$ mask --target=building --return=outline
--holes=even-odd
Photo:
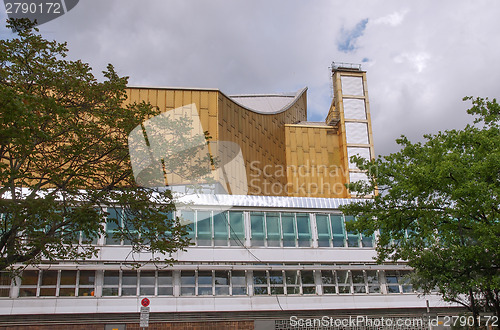
[[[132,252],[126,242],[102,237],[93,243],[102,247],[97,257],[83,262],[50,262],[26,269],[22,278],[13,281],[4,273],[0,279],[0,324],[5,325],[35,325],[61,329],[139,329],[141,300],[148,297],[150,303],[149,326],[155,329],[191,328],[196,329],[270,329],[317,328],[328,325],[352,329],[381,328],[385,325],[397,325],[398,320],[413,321],[403,324],[409,329],[427,329],[421,318],[430,312],[450,314],[453,307],[445,304],[436,296],[419,297],[405,277],[411,270],[403,262],[380,265],[375,263],[374,238],[346,231],[345,223],[353,219],[340,213],[338,207],[355,199],[345,188],[345,183],[363,180],[364,174],[348,161],[355,153],[367,158],[374,157],[366,74],[359,66],[340,64],[332,67],[334,97],[324,122],[307,122],[306,88],[290,94],[248,95],[229,96],[216,89],[128,88],[128,101],[146,101],[168,112],[175,109],[197,109],[191,116],[199,118],[202,127],[216,141],[229,141],[239,146],[242,158],[237,166],[228,169],[229,177],[218,174],[214,177],[226,193],[190,195],[190,202],[178,208],[176,214],[186,220],[193,246],[173,256],[179,261],[172,266],[152,261],[154,256]],[[137,262],[143,263],[138,270],[131,265]]]

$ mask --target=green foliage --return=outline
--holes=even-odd
[[[356,157],[357,167],[368,171],[370,182],[362,186],[350,185],[350,189],[365,195],[377,188],[379,193],[371,200],[361,203],[354,203],[343,208],[344,213],[358,216],[353,229],[369,234],[380,228],[377,250],[379,263],[388,259],[405,260],[415,269],[414,284],[428,292],[437,288],[445,300],[461,303],[475,312],[486,309],[500,315],[500,136],[500,106],[495,99],[469,98],[463,99],[473,101],[468,113],[475,116],[474,124],[470,124],[461,130],[453,130],[426,135],[423,143],[411,143],[404,135],[396,142],[402,147],[399,152],[368,162]]]
[[[188,245],[186,232],[177,219],[167,216],[175,208],[169,191],[137,187],[130,166],[127,137],[132,129],[160,111],[144,103],[124,106],[127,78],[118,76],[112,65],[108,65],[103,83],[96,79],[87,63],[66,60],[67,44],[45,40],[28,21],[10,21],[19,37],[0,41],[0,270],[22,263],[36,263],[42,260],[70,259],[77,260],[95,255],[96,247],[89,244],[93,238],[105,233],[102,225],[106,216],[105,208],[121,208],[127,216],[114,234],[116,239],[131,241],[134,250],[169,254]]]

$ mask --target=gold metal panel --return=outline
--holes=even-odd
[[[231,141],[237,143],[241,148],[244,160],[248,186],[248,194],[267,195],[326,197],[350,197],[343,187],[347,180],[345,173],[348,167],[347,148],[345,137],[345,121],[343,117],[342,92],[335,86],[340,86],[340,73],[333,76],[335,98],[331,108],[339,112],[340,121],[337,129],[329,126],[294,125],[293,123],[306,120],[306,97],[305,93],[291,106],[286,111],[276,114],[262,114],[251,111],[237,104],[218,90],[192,90],[133,88],[127,89],[127,102],[149,101],[153,106],[158,106],[163,112],[195,102],[204,130],[208,131],[214,141]],[[365,94],[371,149],[373,154],[368,98]],[[363,75],[363,81],[366,85],[366,79]],[[269,175],[264,175],[264,170]]]
[[[337,170],[341,167],[341,160],[339,156],[340,136],[337,134],[331,134],[333,127],[323,126],[318,126],[288,125],[285,127],[286,135],[287,177],[289,190],[288,191],[288,196],[305,197],[303,196],[314,197],[343,198],[347,196],[347,192],[344,186],[345,180],[342,171]],[[294,140],[307,141],[309,148],[307,149],[303,146],[297,145]]]

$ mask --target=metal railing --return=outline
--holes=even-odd
[[[332,62],[332,71],[334,71],[340,69],[345,69],[352,70],[361,71],[361,64],[350,63],[338,62]]]

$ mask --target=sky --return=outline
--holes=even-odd
[[[330,71],[331,62],[361,63],[367,77],[375,149],[376,155],[386,155],[399,149],[394,140],[404,134],[414,141],[421,141],[423,134],[464,127],[472,119],[465,113],[471,102],[462,101],[463,96],[500,97],[500,0],[457,1],[403,0],[392,1],[252,0],[151,0],[147,1],[119,0],[82,0],[64,15],[39,26],[40,32],[48,39],[68,42],[69,58],[87,61],[98,75],[111,62],[120,75],[129,76],[129,84],[134,86],[189,87],[217,88],[226,94],[276,93],[296,91],[308,86],[308,121],[322,121],[326,117],[332,97]],[[0,38],[10,38],[13,34],[4,27],[0,29]],[[0,18],[5,19],[7,14],[0,10]]]

